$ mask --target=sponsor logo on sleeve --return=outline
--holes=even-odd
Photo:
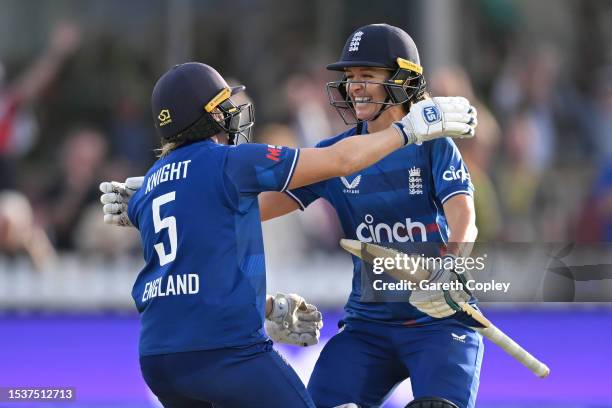
[[[442,175],[443,180],[448,181],[454,181],[459,180],[463,181],[470,180],[470,175],[464,167],[457,169],[453,166],[450,166],[448,170],[444,171]]]
[[[268,145],[266,158],[267,158],[273,161],[277,162],[280,160],[280,156],[282,147],[270,145]]]

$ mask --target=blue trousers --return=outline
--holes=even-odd
[[[450,400],[462,408],[474,408],[478,388],[480,370],[484,348],[482,337],[471,329],[449,319],[417,327],[387,325],[379,323],[352,319],[346,323],[342,331],[330,339],[323,349],[308,384],[308,390],[318,408],[330,408],[344,403],[355,402],[362,408],[380,407],[399,382],[410,377],[415,399],[421,397],[440,397]]]
[[[248,407],[275,408],[315,408],[314,404],[296,373],[272,347],[272,341],[252,345],[253,346],[147,356],[140,357],[141,371],[147,384],[165,408],[241,408]]]

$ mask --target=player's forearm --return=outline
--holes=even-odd
[[[406,140],[403,134],[394,128],[389,128],[382,131],[366,135],[353,136],[345,139],[329,147],[323,148],[306,148],[300,149],[300,154],[294,174],[289,185],[289,189],[297,188],[331,178],[349,175],[373,164],[380,160],[390,153],[403,146]]]
[[[340,170],[342,174],[337,174],[337,176],[344,176],[352,174],[377,162],[394,151],[404,146],[404,137],[399,131],[394,128],[389,128],[371,134],[349,137],[335,144],[330,147],[334,152],[340,165]]]
[[[478,231],[475,223],[476,218],[473,201],[472,197],[463,194],[450,198],[444,205],[444,211],[450,231],[449,243],[446,251],[458,256],[469,256],[472,250],[473,244],[477,237]]]
[[[391,127],[372,134],[355,136],[344,139],[333,145],[322,149],[301,149],[299,159],[289,187],[291,189],[334,177],[350,175],[375,163],[397,149],[410,143],[421,143],[442,137],[473,137],[475,130],[476,122],[476,111],[465,98],[456,97],[446,98],[437,98],[421,101],[412,106],[409,113]]]
[[[458,238],[454,238],[452,234],[447,246],[447,253],[450,254],[461,257],[468,257],[472,250],[477,234],[477,229],[475,225],[461,225],[453,227],[457,234]],[[453,230],[451,226],[451,235]]]

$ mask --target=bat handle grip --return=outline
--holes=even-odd
[[[545,378],[550,374],[550,370],[548,366],[540,361],[513,340],[502,331],[492,324],[491,326],[484,328],[475,328],[475,330],[499,346],[511,356],[521,363],[536,375],[541,378]]]

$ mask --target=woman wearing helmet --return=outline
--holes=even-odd
[[[374,301],[366,299],[360,259],[354,257],[353,289],[345,306],[346,317],[339,324],[343,329],[326,344],[316,364],[308,385],[308,390],[319,408],[352,402],[364,407],[380,406],[398,383],[410,377],[415,400],[413,406],[431,406],[422,397],[438,397],[440,406],[474,407],[483,350],[482,336],[452,319],[436,319],[407,302]],[[270,219],[307,206],[319,198],[327,199],[337,212],[346,238],[378,243],[395,243],[428,242],[430,255],[441,246],[446,257],[466,256],[463,243],[474,242],[477,234],[470,176],[453,141],[446,138],[408,147],[394,153],[372,166],[344,177],[331,179],[296,189],[289,188],[284,194],[266,193],[259,196],[262,220]],[[316,147],[326,148],[354,135],[367,135],[385,128],[403,116],[417,103],[428,98],[417,48],[410,36],[399,28],[383,24],[372,24],[357,29],[348,38],[340,60],[326,68],[342,72],[343,79],[327,84],[330,101],[351,129],[337,136],[321,141]],[[432,280],[447,281],[455,278],[453,270],[439,270]],[[423,112],[428,119],[438,120],[431,112]]]
[[[291,149],[286,147],[251,144],[233,145],[240,138],[246,139],[254,122],[251,104],[236,105],[230,97],[244,87],[230,88],[216,70],[202,63],[188,63],[174,66],[158,80],[152,93],[152,110],[162,143],[160,158],[144,176],[141,187],[131,197],[127,210],[129,222],[139,229],[146,263],[133,285],[132,295],[141,318],[140,351],[141,370],[148,385],[165,407],[315,407],[296,374],[272,348],[263,328],[265,315],[291,330],[297,309],[306,309],[316,321],[316,313],[297,296],[265,299],[265,267],[258,198],[261,192],[297,188],[333,177],[344,176],[371,165],[388,154],[408,144],[421,143],[446,134],[443,128],[425,126],[421,111],[436,104],[424,103],[394,125],[374,134],[350,138],[324,149]],[[448,117],[446,124],[453,127],[455,136],[473,135],[469,102],[454,107],[441,105],[440,114]],[[101,189],[107,193],[105,211],[114,214],[125,212],[126,204],[113,186],[103,182]]]

